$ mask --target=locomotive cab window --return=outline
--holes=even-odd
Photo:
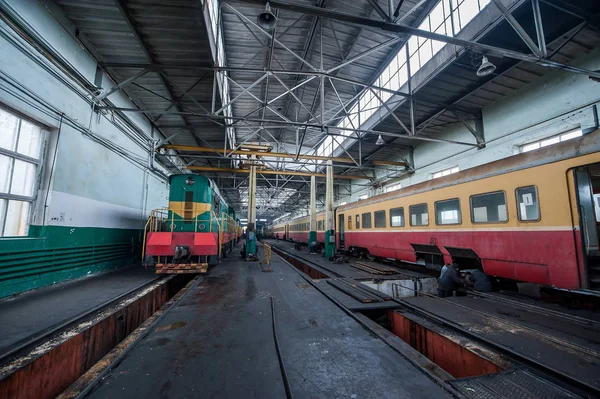
[[[436,221],[436,225],[442,225],[461,224],[461,218],[460,203],[459,199],[451,199],[449,200],[439,201],[435,203]]]
[[[371,214],[370,212],[368,213],[363,213],[362,216],[362,228],[364,229],[373,227],[371,225]]]
[[[540,221],[540,211],[537,190],[537,186],[528,186],[526,187],[521,187],[516,189],[516,196],[518,207],[518,213],[520,221]]]
[[[376,211],[374,214],[374,220],[375,228],[385,228],[386,226],[386,214],[385,210],[380,210],[382,211]]]
[[[475,195],[470,197],[472,223],[497,223],[506,222],[508,219],[506,203],[506,196],[504,191],[499,191],[490,193]]]
[[[356,215],[356,229],[360,229],[360,215]]]
[[[405,224],[404,219],[404,208],[395,208],[390,210],[390,226],[393,227],[404,227]]]
[[[420,204],[418,205],[413,205],[409,207],[410,223],[411,226],[425,226],[429,225],[428,214],[428,204]]]

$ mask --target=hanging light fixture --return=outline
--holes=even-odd
[[[271,11],[269,2],[266,3],[265,11],[258,15],[257,20],[258,25],[262,28],[268,31],[273,30],[275,27],[277,22],[277,18]]]
[[[496,67],[495,65],[490,62],[486,56],[483,56],[481,65],[477,71],[477,76],[483,77],[489,75],[495,71]]]
[[[384,145],[385,143],[385,142],[382,137],[380,133],[376,142],[376,145]]]

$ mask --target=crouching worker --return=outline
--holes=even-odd
[[[493,290],[491,278],[482,271],[477,269],[471,271],[467,278],[467,284],[471,287],[476,291],[481,292],[490,292]]]
[[[462,296],[466,295],[466,291],[464,283],[461,279],[457,268],[457,264],[453,264],[447,265],[442,269],[442,272],[438,281],[438,297],[444,297],[451,296],[455,290],[457,296]]]

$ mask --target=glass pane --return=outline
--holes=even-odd
[[[551,145],[556,144],[560,142],[560,137],[557,136],[546,140],[541,141],[540,145],[541,147],[545,147]]]
[[[411,226],[425,226],[429,224],[428,219],[428,213],[427,204],[423,204],[419,205],[409,206],[410,222]]]
[[[17,152],[34,158],[39,159],[40,155],[41,142],[42,132],[41,128],[35,125],[24,120],[22,120],[21,125],[19,136]]]
[[[356,215],[356,229],[360,229],[360,216],[358,215]]]
[[[538,142],[530,144],[522,146],[521,152],[527,152],[540,148],[540,143]]]
[[[8,201],[4,199],[0,199],[0,236],[2,236],[3,226],[4,228],[4,222],[5,212],[7,204]]]
[[[495,193],[485,194],[471,197],[472,220],[476,223],[489,223],[504,222],[508,220],[507,216],[506,201],[504,192],[497,192]]]
[[[519,219],[523,221],[530,221],[539,220],[540,216],[539,208],[539,204],[537,195],[537,191],[535,186],[529,186],[527,187],[519,188],[516,190],[517,204],[518,202]]]
[[[435,203],[436,213],[436,223],[440,225],[453,224],[460,224],[461,222],[460,204],[458,198],[453,200],[442,201]]]
[[[362,227],[365,228],[371,228],[371,213],[363,213],[362,216]]]
[[[19,118],[0,108],[0,147],[8,150],[15,151]]]
[[[28,202],[14,201],[9,201],[3,236],[25,236],[27,233],[27,224],[29,213],[30,204]]]
[[[571,139],[582,136],[582,131],[580,130],[572,132],[561,135],[560,138],[561,141],[565,141]]]
[[[12,166],[13,162],[13,158],[6,156],[0,154],[0,192],[4,193],[8,193],[9,188],[9,184]]]
[[[374,213],[375,223],[375,228],[385,228],[386,226],[386,216],[385,211],[378,211]]]
[[[401,208],[390,209],[390,225],[393,227],[403,227],[404,225],[404,210],[405,209]]]
[[[13,194],[27,196],[33,196],[35,184],[36,170],[37,169],[36,165],[20,160],[14,159],[14,169],[10,193]]]

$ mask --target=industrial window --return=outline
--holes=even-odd
[[[37,192],[37,188],[41,172],[42,156],[42,149],[45,137],[43,128],[24,119],[0,107],[0,236],[27,236],[29,224]]]
[[[382,211],[376,211],[374,214],[374,219],[375,228],[386,228],[386,214],[385,210],[380,210]]]
[[[495,192],[471,196],[470,199],[472,223],[491,223],[506,222],[508,219],[506,203],[506,197],[503,191]]]
[[[400,189],[401,189],[402,186],[401,183],[396,183],[398,184],[395,184],[387,186],[384,187],[384,192],[386,193]]]
[[[390,210],[390,226],[393,227],[404,227],[405,224],[404,219],[404,208],[395,208]]]
[[[548,146],[562,142],[582,136],[583,134],[582,129],[575,130],[548,138],[531,143],[525,144],[520,147],[520,152],[522,153],[531,151]]]
[[[409,207],[410,222],[411,226],[425,226],[429,225],[428,214],[428,208],[427,204],[421,204],[415,205]]]
[[[356,229],[360,229],[360,215],[356,215]]]
[[[516,189],[516,197],[518,206],[518,210],[519,220],[524,221],[536,221],[540,220],[540,211],[537,190],[537,186],[528,186],[526,187],[521,187]]]
[[[459,199],[451,199],[449,200],[439,201],[435,203],[436,219],[436,224],[438,225],[461,224],[461,217],[460,204]]]
[[[433,179],[449,175],[455,173],[459,172],[459,167],[457,166],[455,167],[454,167],[446,169],[430,174],[430,179]]]
[[[371,223],[371,214],[370,212],[368,213],[363,213],[362,216],[362,226],[364,229],[373,227],[372,226]]]

